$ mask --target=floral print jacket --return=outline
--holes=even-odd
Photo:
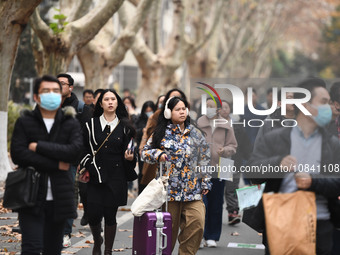
[[[158,162],[160,156],[165,153],[167,156],[168,160],[163,168],[163,175],[169,174],[169,178],[168,201],[188,201],[201,200],[202,198],[201,192],[205,189],[210,190],[212,185],[208,174],[200,172],[201,166],[207,166],[210,162],[210,153],[209,146],[206,142],[204,137],[200,130],[192,125],[188,125],[182,133],[179,125],[169,124],[166,129],[164,138],[162,139],[160,148],[152,148],[152,135],[144,147],[142,153],[142,159],[148,163],[154,164]]]

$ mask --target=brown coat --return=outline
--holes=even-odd
[[[144,130],[139,149],[141,151],[154,131],[157,125],[158,121],[159,114],[161,113],[161,108],[154,113],[154,114],[150,116],[147,122],[146,126]],[[143,168],[142,171],[142,175],[141,184],[146,185],[154,178],[156,177],[157,168],[157,164],[151,164],[144,162]]]

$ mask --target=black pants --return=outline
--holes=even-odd
[[[107,207],[99,204],[93,203],[88,203],[88,219],[90,226],[94,226],[100,224],[102,220],[103,216],[105,221],[105,225],[110,226],[117,224],[116,220],[116,216],[118,208],[118,207],[113,206]]]
[[[41,252],[45,255],[60,255],[62,249],[63,235],[66,219],[61,221],[55,221],[53,217],[54,211],[53,201],[49,201],[45,203],[42,211],[38,215],[34,215],[29,213],[21,212],[19,214],[19,222],[22,233],[22,248],[21,255],[30,254],[40,254]]]
[[[84,215],[88,216],[87,215],[87,183],[83,183],[79,182],[79,189],[80,201],[82,202],[84,211]]]
[[[319,255],[330,255],[332,250],[333,236],[333,224],[328,220],[317,220],[316,237],[316,254]],[[264,231],[263,236],[263,244],[266,246],[265,253],[267,255],[271,254],[269,252],[267,240],[267,236],[266,231]]]
[[[332,255],[339,255],[340,253],[340,231],[339,229],[335,229],[333,233],[333,244]]]

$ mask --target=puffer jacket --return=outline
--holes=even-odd
[[[19,210],[32,213],[37,213],[41,210],[47,194],[47,183],[48,177],[50,177],[54,206],[54,220],[73,218],[77,216],[74,204],[74,184],[71,171],[67,171],[59,170],[59,161],[71,163],[77,158],[82,149],[82,134],[79,122],[75,118],[75,112],[72,107],[68,107],[62,110],[58,110],[55,117],[54,123],[49,133],[47,132],[46,127],[38,106],[32,111],[25,111],[15,124],[11,145],[11,155],[13,162],[21,167],[33,166],[37,171],[41,173],[40,182],[38,193],[38,200],[36,206]],[[29,150],[28,147],[31,142],[37,142],[36,152]]]
[[[208,166],[210,159],[210,150],[201,131],[196,128],[192,125],[188,125],[182,133],[179,125],[169,124],[166,129],[164,138],[162,139],[160,148],[152,148],[152,135],[144,147],[142,153],[143,160],[151,164],[157,163],[161,155],[165,153],[168,158],[168,162],[165,163],[163,174],[169,174],[169,180],[168,201],[188,201],[201,200],[202,198],[201,192],[205,189],[211,190],[211,184],[209,175],[200,171],[204,166]]]

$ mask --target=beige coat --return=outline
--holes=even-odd
[[[205,137],[207,142],[210,146],[211,160],[209,165],[214,166],[219,163],[219,159],[218,150],[223,147],[224,151],[222,157],[230,157],[236,153],[237,143],[234,133],[233,128],[228,124],[219,124],[217,123],[213,133],[211,125],[210,127],[210,122],[206,115],[204,115],[198,119],[197,123],[199,128],[205,132]],[[222,116],[217,118],[222,119]],[[217,177],[214,174],[213,177]]]

